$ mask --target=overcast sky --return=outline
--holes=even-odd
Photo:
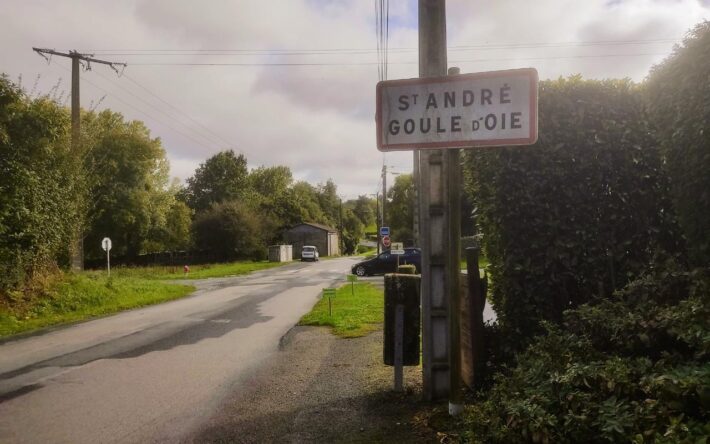
[[[374,92],[378,80],[374,0],[274,0],[266,1],[110,0],[2,0],[0,12],[0,70],[16,82],[21,75],[23,88],[34,96],[51,92],[67,98],[70,88],[69,59],[54,56],[49,64],[32,50],[32,46],[94,53],[97,58],[129,63],[121,78],[104,65],[93,65],[91,71],[82,73],[81,100],[83,108],[109,108],[146,123],[153,135],[161,138],[170,160],[172,175],[185,180],[202,161],[221,150],[231,148],[247,157],[250,167],[288,165],[296,177],[315,184],[333,178],[344,198],[376,192],[383,160],[398,173],[411,170],[411,153],[379,153],[375,147]],[[630,78],[641,82],[652,65],[662,60],[691,26],[710,17],[710,0],[499,0],[495,1],[447,0],[449,64],[470,72],[535,66],[542,80],[579,73],[588,78]],[[389,15],[389,79],[417,77],[417,0],[391,0]],[[191,66],[175,64],[213,63],[241,65]],[[205,55],[205,50],[232,50],[218,55]]]

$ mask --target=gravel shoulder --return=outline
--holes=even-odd
[[[422,412],[431,411],[432,406],[421,401],[421,367],[405,367],[405,393],[392,392],[393,370],[382,363],[382,330],[376,331],[362,338],[342,339],[331,334],[328,328],[296,326],[282,338],[280,350],[263,365],[235,383],[230,395],[223,399],[213,416],[183,442],[243,443],[264,442],[309,443],[313,442],[344,443],[406,442],[411,443],[438,442],[435,433],[425,425],[426,420],[417,420]]]

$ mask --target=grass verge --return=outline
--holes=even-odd
[[[489,264],[489,263],[488,259],[484,256],[480,256],[479,259],[479,269],[485,269]],[[463,258],[460,263],[461,270],[462,269],[467,269],[467,259]]]
[[[354,283],[354,295],[350,283],[336,289],[336,295],[332,300],[332,316],[329,315],[328,298],[321,298],[309,313],[301,318],[299,325],[322,326],[332,326],[332,332],[340,337],[351,338],[364,336],[378,328],[378,324],[383,323],[384,309],[384,291],[369,283]]]
[[[182,266],[161,266],[139,267],[116,267],[111,270],[112,276],[162,280],[187,279],[198,279],[242,275],[261,270],[282,266],[290,262],[281,262],[283,263],[262,261],[257,262],[247,261],[237,261],[237,262],[214,264],[194,265],[190,266],[190,273],[185,277]],[[104,271],[94,271],[88,273],[97,274],[105,273]]]
[[[194,287],[132,277],[113,276],[108,278],[97,273],[88,272],[79,274],[69,274],[43,289],[42,293],[26,300],[16,301],[12,305],[0,303],[0,337],[8,336],[45,327],[73,322],[113,313],[124,310],[163,302],[182,297],[194,291]]]

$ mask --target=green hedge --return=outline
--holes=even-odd
[[[710,75],[710,22],[705,21],[692,30],[682,44],[676,48],[671,56],[661,64],[653,68],[647,82],[650,114],[661,146],[665,166],[671,180],[674,202],[681,227],[687,239],[691,258],[697,266],[710,266]]]
[[[2,74],[0,83],[0,296],[19,287],[33,276],[55,269],[57,258],[67,258],[72,232],[77,225],[79,211],[76,196],[82,193],[78,171],[78,156],[73,155],[69,146],[69,113],[47,98],[31,99]],[[15,293],[12,298],[23,297]]]
[[[468,191],[478,207],[478,223],[484,236],[484,251],[491,263],[492,299],[502,329],[517,335],[519,344],[540,329],[539,320],[561,321],[563,311],[584,303],[598,296],[608,296],[639,274],[656,249],[674,251],[679,248],[667,194],[667,185],[661,170],[659,151],[647,124],[641,91],[630,81],[589,81],[577,77],[541,82],[539,93],[539,140],[535,146],[471,150],[465,156],[464,172]]]
[[[664,264],[639,278],[611,298],[566,312],[562,329],[548,323],[546,334],[537,337],[529,348],[519,355],[516,367],[495,376],[495,385],[467,409],[465,416],[468,441],[485,443],[600,443],[705,442],[710,434],[710,328],[710,280],[706,271],[687,272],[675,265]]]

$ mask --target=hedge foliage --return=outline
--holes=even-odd
[[[3,75],[0,79],[0,290],[13,288],[34,275],[55,266],[57,258],[67,258],[67,250],[80,210],[77,205],[75,196],[82,193],[77,157],[71,154],[69,143],[69,114],[47,98],[31,100]]]
[[[693,262],[699,266],[710,266],[710,187],[710,75],[710,22],[706,21],[695,27],[681,45],[677,47],[669,58],[652,70],[647,82],[650,112],[661,147],[665,165],[671,180],[673,196],[680,224],[686,237]]]
[[[628,80],[595,81],[572,78],[541,82],[539,92],[539,141],[533,146],[469,151],[464,158],[467,187],[478,208],[478,223],[484,235],[485,254],[491,262],[492,298],[502,329],[514,335],[517,345],[540,330],[539,320],[561,321],[563,311],[585,303],[599,296],[608,296],[637,276],[652,257],[655,250],[676,251],[679,247],[657,145],[650,132],[640,88]]]
[[[495,443],[648,442],[706,442],[710,432],[710,328],[710,280],[707,272],[688,272],[677,266],[665,264],[641,276],[611,298],[582,306],[566,312],[562,327],[546,323],[546,334],[537,337],[532,345],[520,355],[514,369],[497,375],[494,387],[466,412],[468,439],[475,442]]]

